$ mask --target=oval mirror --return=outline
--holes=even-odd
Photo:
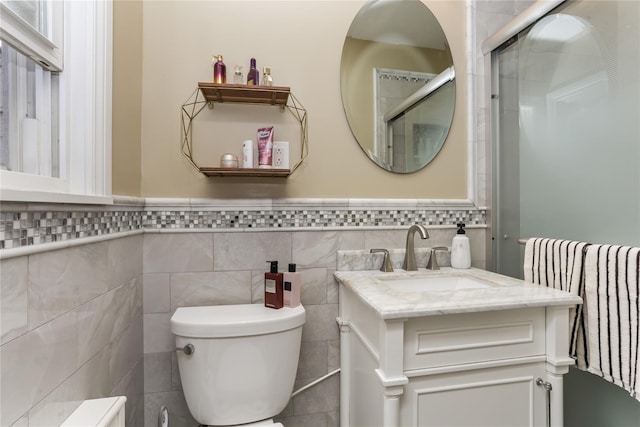
[[[373,162],[389,171],[399,173],[411,173],[423,168],[437,155],[444,143],[451,125],[455,102],[455,75],[451,53],[444,33],[436,18],[420,0],[373,0],[366,3],[355,17],[349,29],[343,48],[341,62],[341,92],[344,109],[351,131],[362,149]]]

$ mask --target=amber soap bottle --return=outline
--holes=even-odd
[[[267,261],[270,265],[270,271],[265,273],[265,290],[264,301],[265,307],[279,309],[283,307],[283,273],[278,273],[278,261]]]

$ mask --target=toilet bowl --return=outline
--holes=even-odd
[[[193,418],[201,424],[212,426],[248,425],[259,422],[268,423],[286,407],[292,392],[298,363],[303,325],[305,321],[305,310],[302,305],[292,308],[270,309],[261,304],[234,305],[178,308],[171,319],[170,326],[176,342],[179,372],[186,401]],[[279,424],[270,424],[275,427]]]

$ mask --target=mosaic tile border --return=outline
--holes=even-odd
[[[418,222],[427,226],[455,226],[459,221],[471,226],[486,226],[486,209],[470,208],[446,208],[442,207],[411,209],[376,208],[350,209],[236,209],[229,210],[165,209],[114,210],[111,206],[103,210],[79,210],[68,211],[54,210],[0,212],[0,249],[8,249],[139,230],[219,230],[247,231],[254,230],[318,230],[330,228],[358,229],[384,227],[404,227]]]
[[[129,211],[50,211],[34,212],[0,212],[0,249],[7,249],[49,243],[66,241],[75,239],[112,234],[128,231],[140,230],[142,226],[142,217],[141,212]]]
[[[142,216],[143,228],[148,229],[293,229],[301,228],[305,229],[334,228],[393,227],[404,227],[418,222],[428,226],[453,226],[460,222],[464,222],[469,225],[486,225],[486,211],[477,209],[451,210],[438,209],[428,210],[384,210],[380,209],[366,210],[306,210],[254,210],[210,211],[145,211]]]

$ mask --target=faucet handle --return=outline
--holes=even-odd
[[[391,262],[389,254],[389,251],[386,249],[372,249],[371,248],[370,253],[377,253],[381,252],[384,254],[382,266],[381,265],[380,271],[385,272],[394,272]]]
[[[435,247],[431,248],[431,252],[430,256],[426,269],[433,270],[439,270],[440,268],[437,262],[436,255],[436,251],[441,250],[448,250],[448,247],[441,246],[439,247]]]

